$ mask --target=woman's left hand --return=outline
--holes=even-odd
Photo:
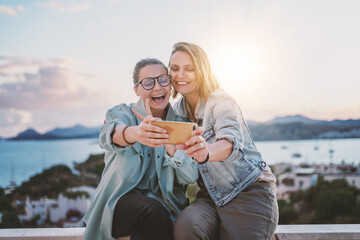
[[[178,145],[177,144],[176,149],[181,150],[185,150],[185,153],[190,157],[194,157],[198,162],[202,162],[206,160],[208,153],[209,153],[208,146],[205,140],[202,136],[203,132],[204,132],[204,128],[200,127],[193,131],[195,136],[194,136],[188,140],[185,144],[186,145]]]

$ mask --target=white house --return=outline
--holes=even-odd
[[[75,192],[80,191],[89,193],[90,198],[84,194],[77,196],[74,198],[69,198],[60,193],[57,199],[40,198],[39,200],[32,200],[29,198],[26,199],[25,206],[26,215],[20,215],[19,217],[21,221],[28,221],[38,215],[39,217],[38,224],[44,223],[47,219],[48,220],[53,223],[67,223],[64,225],[71,226],[82,226],[81,219],[80,219],[90,206],[92,200],[95,194],[95,188],[86,186],[68,189],[69,192]],[[78,213],[78,219],[70,218],[72,219],[67,219],[68,212],[71,211],[74,213]]]
[[[344,162],[340,164],[314,164],[309,168],[297,168],[295,167],[291,168],[291,172],[280,174],[278,177],[277,198],[287,200],[291,194],[296,192],[300,190],[305,190],[316,184],[319,175],[322,175],[326,181],[332,181],[336,179],[345,179],[348,183],[348,184],[356,187],[360,190],[360,165],[346,164]],[[284,168],[283,163],[280,167]]]
[[[293,170],[293,172],[286,173],[282,174],[278,177],[277,196],[278,199],[282,199],[286,200],[289,198],[290,194],[294,193],[300,190],[304,190],[316,184],[318,176],[315,172],[315,168],[298,168]]]

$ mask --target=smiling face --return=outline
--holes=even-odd
[[[199,83],[197,81],[194,64],[190,56],[187,52],[181,51],[177,51],[172,54],[170,61],[170,68],[171,82],[176,91],[183,95],[186,98],[194,97],[199,95],[198,90]]]
[[[137,96],[138,96],[145,102],[146,99],[149,98],[150,107],[152,111],[153,116],[162,118],[165,111],[165,109],[169,102],[171,87],[170,83],[167,87],[162,87],[156,79],[155,85],[151,90],[147,90],[143,88],[140,84],[134,87],[134,90]],[[167,70],[162,65],[156,64],[150,64],[152,65],[147,65],[140,70],[139,73],[138,82],[145,78],[150,77],[157,77],[163,74],[167,74]]]

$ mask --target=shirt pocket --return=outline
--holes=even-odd
[[[253,168],[254,168],[252,164],[247,161],[246,160],[244,156],[240,157],[242,158],[231,160],[233,161],[224,161],[224,169],[225,167],[227,171],[229,176],[232,176],[234,180],[238,183],[239,183],[243,182],[246,177],[252,172]]]
[[[210,174],[210,183],[215,186],[219,189],[221,189],[221,196],[225,195],[231,192],[237,185],[241,184],[244,180],[251,172],[253,168],[250,163],[247,162],[244,158],[240,158],[240,159],[232,161],[228,161],[214,162],[209,163],[208,166]]]

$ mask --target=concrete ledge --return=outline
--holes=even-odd
[[[12,229],[0,229],[0,239],[18,239],[35,240],[39,239],[43,240],[83,240],[82,236],[84,232],[85,228],[14,228]]]
[[[280,240],[336,240],[349,240],[360,239],[360,224],[320,224],[318,225],[279,225],[276,231],[275,239]],[[0,229],[0,239],[3,240],[15,239],[32,240],[38,240],[36,239],[45,240],[83,240],[84,228],[27,228],[19,229],[13,228],[15,229]],[[122,240],[128,239],[130,238],[122,238]]]
[[[279,225],[276,231],[276,239],[281,240],[326,240],[351,240],[355,239],[360,240],[360,224],[317,224],[315,225]]]

